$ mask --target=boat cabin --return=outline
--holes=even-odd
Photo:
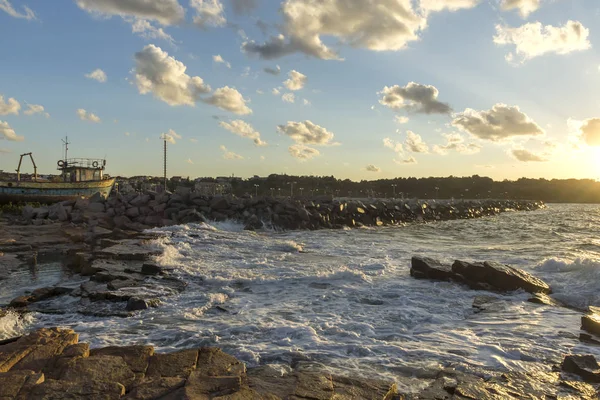
[[[58,169],[62,171],[61,175],[64,182],[78,182],[101,181],[104,179],[103,173],[106,165],[106,160],[99,159],[70,158],[72,159],[60,160],[58,162]]]

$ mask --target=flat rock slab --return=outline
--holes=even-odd
[[[185,385],[185,379],[177,377],[167,377],[163,378],[146,379],[137,384],[126,396],[127,399],[136,400],[142,400],[159,399],[172,393]]]
[[[581,329],[585,330],[588,332],[598,335],[600,335],[600,315],[595,313],[582,316],[581,323]]]
[[[95,381],[96,380],[78,382],[68,381],[48,380],[41,384],[34,386],[29,393],[28,399],[58,400],[116,400],[121,398],[125,393],[125,387],[117,382]]]
[[[154,354],[150,359],[146,375],[149,377],[187,377],[196,368],[198,357],[198,349],[190,349],[167,354]]]
[[[585,382],[600,383],[600,366],[593,355],[569,355],[564,358],[561,367],[563,371],[579,375]]]
[[[450,280],[453,276],[453,274],[451,266],[442,264],[438,261],[428,257],[422,257],[416,256],[411,258],[411,268],[410,272],[411,276],[419,279]]]
[[[100,257],[104,257],[119,260],[135,260],[144,261],[149,259],[153,256],[161,255],[161,252],[157,250],[152,250],[141,245],[123,244],[120,244],[105,248],[97,252],[96,255]]]
[[[17,371],[12,371],[4,373],[0,373],[0,399],[12,399],[16,397],[28,381],[31,379],[33,384],[44,382],[43,374],[37,374],[33,371],[27,370],[19,370]]]
[[[231,355],[224,353],[220,348],[201,348],[198,352],[198,358],[196,367],[196,371],[207,376],[243,376],[246,372],[245,364],[241,362]]]
[[[63,371],[60,377],[60,381],[69,381],[81,383],[92,381],[98,381],[115,382],[129,388],[135,380],[135,375],[123,358],[116,356],[100,355],[84,358],[76,358],[70,361]]]
[[[148,367],[150,357],[154,355],[154,348],[151,346],[146,346],[141,345],[137,346],[114,346],[90,350],[90,356],[116,356],[121,357],[133,372],[145,374]]]

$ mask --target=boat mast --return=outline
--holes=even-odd
[[[64,158],[65,163],[68,158],[68,146],[70,143],[68,141],[68,136],[66,136],[64,140],[62,140],[63,143],[65,147]]]

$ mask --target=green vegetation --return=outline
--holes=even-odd
[[[16,215],[21,214],[24,207],[28,205],[34,208],[40,207],[42,205],[38,202],[28,203],[14,203],[10,202],[5,204],[0,204],[0,215],[6,214],[9,215]]]

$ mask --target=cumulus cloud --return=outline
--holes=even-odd
[[[9,0],[0,0],[0,10],[5,12],[9,15],[15,18],[30,20],[36,19],[35,13],[27,6],[23,6],[23,12],[18,12],[11,4]]]
[[[21,108],[20,104],[17,100],[13,98],[9,98],[6,102],[3,97],[4,96],[0,95],[0,115],[7,115],[11,114],[18,115]]]
[[[455,151],[458,153],[468,155],[479,153],[482,147],[478,144],[474,143],[464,143],[465,141],[464,137],[459,134],[451,133],[453,134],[442,134],[446,139],[447,143],[443,145],[433,145],[432,151],[437,154],[444,155],[448,154],[449,151]]]
[[[407,150],[416,153],[428,153],[429,149],[428,145],[423,141],[421,136],[411,131],[407,131],[407,138],[405,143]]]
[[[234,12],[237,14],[247,14],[254,10],[257,6],[257,0],[231,0]]]
[[[276,68],[266,67],[263,69],[265,73],[277,76],[278,75],[281,73],[281,69],[279,65],[276,65]]]
[[[284,81],[284,86],[290,90],[295,91],[302,89],[305,85],[307,81],[307,76],[295,70],[293,70],[288,73],[289,80]]]
[[[308,100],[307,99],[303,99],[303,104],[306,106],[310,106],[311,104],[312,103]]]
[[[154,20],[164,25],[170,25],[179,23],[184,19],[185,11],[183,7],[179,4],[177,0],[162,0],[158,1],[150,0],[75,0],[78,7],[90,13],[95,13],[110,16],[132,17],[144,19]]]
[[[516,56],[520,57],[522,62],[547,54],[552,53],[563,55],[577,51],[581,51],[589,49],[591,45],[588,39],[590,31],[579,22],[569,20],[564,26],[555,27],[551,25],[542,26],[541,22],[529,23],[516,28],[500,25],[496,25],[496,34],[494,37],[494,43],[501,45],[515,45],[514,53],[509,53],[506,57],[507,61],[512,62]]]
[[[452,125],[461,130],[470,134],[479,139],[494,141],[501,141],[516,137],[543,135],[546,132],[528,116],[520,110],[519,106],[510,106],[503,104],[496,104],[490,110],[484,111],[479,111],[468,108],[463,112],[455,115]]]
[[[372,164],[370,164],[365,167],[365,171],[377,173],[381,172],[381,168],[378,167]]]
[[[378,1],[350,0],[325,0],[319,1],[287,0],[281,4],[280,11],[283,17],[282,34],[272,37],[262,45],[252,41],[245,42],[242,47],[245,52],[257,55],[265,59],[273,59],[297,52],[321,59],[340,59],[338,53],[327,46],[322,40],[322,36],[329,36],[351,46],[376,51],[395,51],[405,48],[409,42],[417,40],[419,32],[426,27],[426,17],[414,9],[411,0],[384,0]]]
[[[384,146],[399,154],[403,153],[404,150],[402,142],[396,141],[390,138],[384,138],[383,141]]]
[[[472,8],[478,5],[481,0],[420,0],[420,8],[427,12],[437,12],[445,10],[456,11],[461,9],[465,9]]]
[[[187,67],[181,62],[170,56],[159,47],[152,45],[147,45],[139,52],[135,53],[135,81],[140,94],[146,94],[151,92],[157,98],[172,106],[185,105],[193,106],[200,98],[200,95],[209,93],[211,89],[199,76],[190,77],[186,72]]]
[[[313,145],[333,145],[332,141],[334,137],[334,134],[326,129],[308,120],[301,122],[288,121],[286,125],[279,125],[277,128],[278,131],[288,136],[298,144]]]
[[[23,141],[24,137],[22,136],[18,136],[8,123],[9,122],[1,121],[0,119],[0,139],[3,139],[11,141]]]
[[[97,123],[101,122],[101,120],[96,114],[88,112],[84,109],[78,109],[76,112],[80,119],[84,121],[88,121],[90,122]]]
[[[544,162],[549,160],[545,155],[536,153],[525,149],[513,149],[509,151],[512,156],[519,161],[526,162]]]
[[[384,87],[382,91],[377,93],[381,96],[379,103],[391,109],[396,110],[405,109],[412,112],[430,114],[438,113],[441,114],[447,114],[452,111],[451,107],[446,103],[441,102],[437,100],[439,93],[438,89],[430,85],[424,85],[413,82],[409,82],[406,86],[402,87],[395,85],[391,87]]]
[[[213,60],[215,63],[219,63],[223,64],[228,68],[230,69],[231,68],[231,64],[223,59],[221,55],[213,55]]]
[[[234,120],[230,122],[226,122],[222,121],[219,124],[221,127],[239,136],[247,138],[252,139],[256,146],[265,146],[268,144],[260,139],[260,133],[253,128],[250,124],[244,121],[240,120]]]
[[[220,0],[190,0],[190,6],[196,10],[196,14],[193,18],[193,22],[201,28],[216,27],[220,27],[225,25],[227,21],[224,15],[224,7]]]
[[[132,29],[132,33],[137,34],[142,37],[148,39],[159,39],[164,40],[168,42],[173,45],[175,41],[172,36],[167,33],[161,28],[156,27],[147,20],[138,18],[136,19],[126,19],[127,22],[131,23]]]
[[[580,137],[583,142],[589,146],[597,147],[600,146],[600,118],[594,118],[590,119],[587,119],[582,122],[579,129]]]
[[[278,96],[280,94],[280,90],[277,88],[273,88],[271,93],[276,96]]]
[[[533,12],[537,10],[540,6],[541,0],[502,0],[500,5],[502,10],[507,11],[514,10],[518,10],[521,17],[526,18]]]
[[[409,118],[405,116],[395,116],[394,119],[395,122],[399,124],[404,124],[409,122]]]
[[[317,149],[301,144],[293,144],[288,149],[289,153],[295,158],[300,159],[298,160],[304,161],[308,160],[320,155],[320,153]]]
[[[172,144],[176,144],[176,139],[182,139],[182,136],[178,134],[172,129],[169,130],[169,131],[160,135],[160,139]]]
[[[240,155],[228,150],[224,145],[221,145],[220,148],[223,152],[223,156],[222,154],[223,159],[230,160],[240,160],[244,159],[244,157]]]
[[[282,95],[282,99],[284,102],[291,103],[295,103],[295,94],[293,93],[286,93]]]
[[[51,117],[49,113],[45,112],[45,108],[41,105],[31,104],[27,104],[28,109],[24,112],[25,115],[29,115],[40,114],[47,118]]]
[[[247,115],[252,113],[252,110],[246,105],[246,101],[237,89],[226,86],[221,88],[216,89],[214,93],[209,98],[202,100],[224,110],[232,112],[239,115]]]
[[[107,81],[107,77],[106,73],[102,70],[101,69],[97,69],[85,75],[86,78],[95,80],[101,83],[103,83]]]
[[[403,165],[408,164],[417,164],[417,160],[413,157],[411,155],[411,157],[404,159],[399,160],[395,159],[393,161],[397,164]]]

